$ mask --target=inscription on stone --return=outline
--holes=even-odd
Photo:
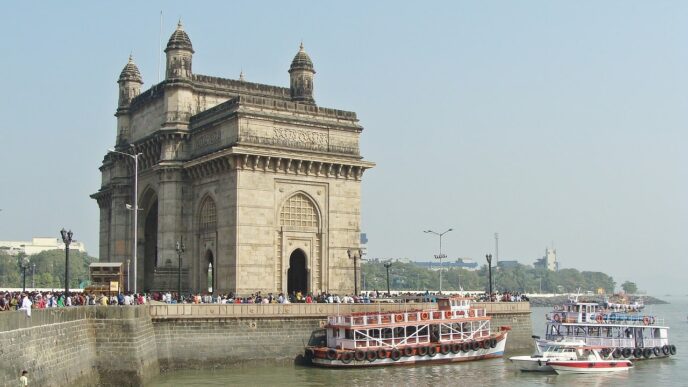
[[[193,144],[193,150],[198,150],[210,147],[219,144],[221,139],[221,134],[219,129],[213,129],[215,130],[208,131],[200,134],[194,137]]]
[[[319,149],[327,149],[328,140],[326,135],[328,134],[311,131],[281,128],[273,127],[274,138],[278,139],[287,144],[292,144],[307,145]]]

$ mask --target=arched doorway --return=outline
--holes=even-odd
[[[158,201],[156,199],[151,206],[145,219],[144,232],[144,283],[143,290],[147,292],[151,291],[154,283],[154,273],[157,261],[158,216]]]
[[[289,268],[287,272],[287,290],[289,294],[300,291],[303,293],[307,293],[308,289],[306,262],[306,256],[303,250],[297,248],[291,255],[289,261]]]
[[[204,286],[202,290],[213,294],[214,289],[215,279],[214,281],[215,276],[214,257],[212,251],[208,250],[206,254],[204,262],[205,270],[205,278],[206,286]]]

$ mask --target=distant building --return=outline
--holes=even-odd
[[[20,253],[23,253],[27,255],[32,255],[40,253],[44,251],[53,250],[64,250],[65,246],[63,242],[57,238],[41,237],[35,237],[30,241],[0,241],[0,249],[10,255],[16,255]],[[73,241],[70,245],[70,250],[76,250],[82,252],[86,252],[84,243]]]
[[[546,248],[545,256],[537,260],[533,265],[536,268],[546,269],[550,271],[558,271],[558,264],[556,256],[556,250],[552,249]]]

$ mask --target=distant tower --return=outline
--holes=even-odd
[[[128,62],[123,69],[117,82],[119,85],[119,97],[118,108],[127,108],[132,99],[140,94],[141,85],[143,84],[142,78],[140,72],[133,59],[132,55],[130,55]]]
[[[184,30],[180,19],[176,29],[171,36],[165,49],[166,57],[166,79],[190,79],[192,75],[192,56],[194,52],[190,38]]]
[[[546,248],[545,258],[545,262],[547,270],[552,271],[557,271],[558,269],[558,264],[556,254],[556,250],[554,249]]]
[[[315,72],[313,63],[309,56],[305,51],[302,42],[300,48],[293,60],[289,69],[291,94],[292,100],[306,103],[315,104],[313,96],[313,81]]]
[[[119,92],[118,107],[116,112],[118,132],[116,144],[128,142],[130,138],[129,128],[130,124],[129,109],[131,101],[140,94],[141,86],[143,83],[140,72],[134,61],[130,54],[128,62],[123,69],[117,82],[119,85]]]

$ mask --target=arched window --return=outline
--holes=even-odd
[[[216,206],[213,199],[208,196],[203,202],[200,212],[200,222],[199,226],[201,232],[206,232],[215,230],[216,228],[217,217],[216,212]]]
[[[301,193],[298,193],[289,198],[284,204],[280,212],[280,226],[289,226],[305,228],[314,227],[318,227],[318,214],[312,201],[305,195]]]

